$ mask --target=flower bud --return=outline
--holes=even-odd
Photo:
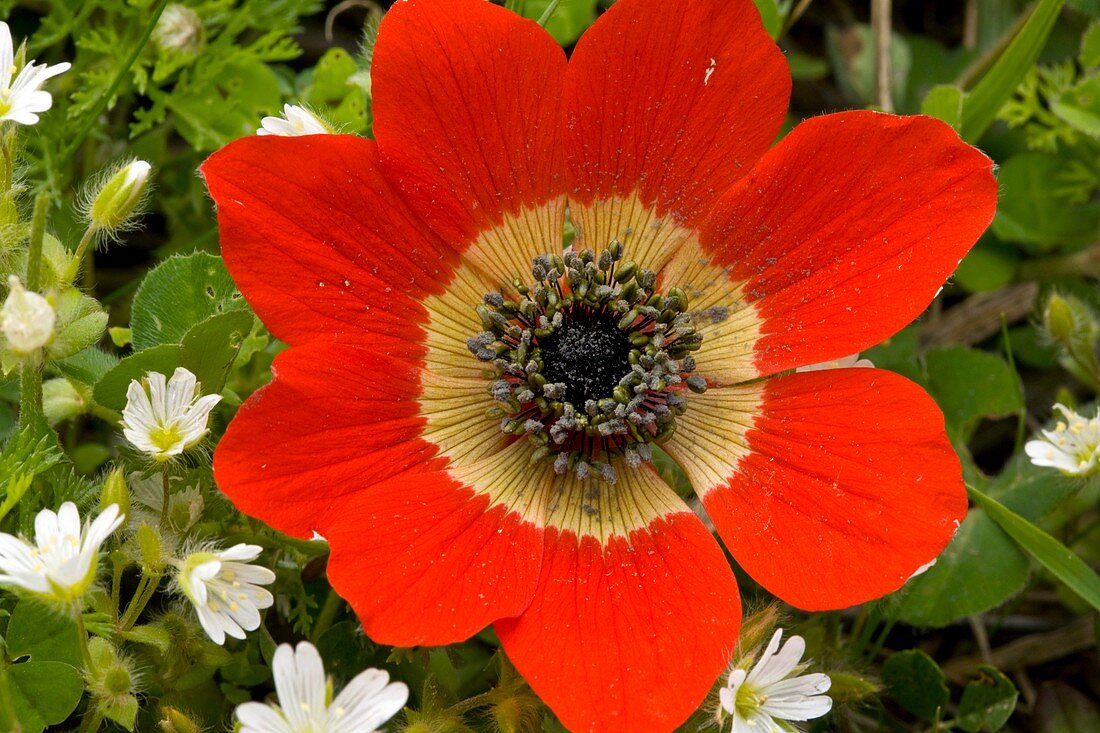
[[[166,561],[163,549],[163,542],[157,529],[144,522],[138,528],[137,537],[140,555],[140,560],[143,570],[151,574],[159,573],[164,568]]]
[[[53,339],[56,314],[49,302],[41,295],[26,290],[15,275],[10,275],[9,280],[9,293],[0,312],[0,325],[10,350],[19,355],[28,355],[48,344]]]
[[[165,8],[153,31],[152,40],[157,47],[164,51],[181,53],[190,56],[197,55],[205,44],[205,32],[201,18],[194,10],[182,4],[172,3]]]
[[[120,514],[128,518],[130,514],[130,499],[129,490],[122,470],[116,468],[109,473],[105,479],[100,501],[100,511],[115,503],[119,508]]]
[[[188,716],[173,707],[167,706],[162,709],[161,718],[157,725],[163,733],[200,733],[202,728]]]
[[[1043,323],[1045,329],[1052,339],[1058,342],[1067,342],[1074,336],[1077,326],[1076,319],[1074,315],[1074,308],[1070,301],[1058,294],[1053,294],[1048,300],[1043,313]]]
[[[92,637],[88,644],[92,665],[86,672],[88,690],[94,705],[103,716],[121,725],[128,730],[133,730],[139,707],[136,696],[138,679],[131,661],[120,653],[107,641],[98,637]]]
[[[100,231],[113,232],[125,226],[137,212],[146,191],[151,168],[150,163],[140,160],[135,160],[119,168],[106,182],[95,195],[88,209],[87,215],[93,228]]]

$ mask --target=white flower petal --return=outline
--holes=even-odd
[[[242,725],[240,733],[296,733],[290,726],[282,715],[272,707],[261,703],[253,702],[246,702],[236,708],[235,715]]]

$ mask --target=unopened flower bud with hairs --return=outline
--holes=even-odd
[[[138,213],[148,188],[148,181],[151,171],[151,164],[142,160],[134,160],[116,170],[93,197],[87,211],[87,215],[92,229],[110,234],[124,228]]]
[[[56,319],[56,313],[48,301],[40,294],[28,291],[23,287],[18,277],[12,274],[9,278],[9,293],[0,311],[0,328],[3,332],[8,347],[17,355],[28,355],[49,344],[53,338]]]

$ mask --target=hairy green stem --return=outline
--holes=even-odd
[[[82,657],[86,674],[92,674],[93,663],[88,644],[88,635],[84,621],[82,607],[76,607],[74,615],[75,621],[77,625]]]
[[[94,240],[95,235],[98,230],[94,225],[90,225],[85,231],[65,272],[63,279],[67,282],[74,282],[88,254],[89,248]]]
[[[41,192],[36,196],[33,212],[27,258],[26,289],[35,293],[40,286],[41,279],[42,257],[46,220],[50,202],[49,195],[45,192]],[[28,357],[22,366],[20,376],[20,420],[23,425],[43,415],[42,403],[42,380],[37,357]]]
[[[330,588],[323,605],[313,626],[312,635],[316,641],[332,624],[344,601],[334,590]]]

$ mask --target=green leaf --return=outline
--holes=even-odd
[[[991,497],[972,487],[967,488],[973,501],[982,507],[999,526],[1045,568],[1096,610],[1100,610],[1100,577],[1080,558],[1053,537]]]
[[[1051,102],[1051,110],[1061,119],[1076,129],[1093,137],[1100,137],[1100,76],[1093,76],[1082,80],[1072,88],[1067,90],[1057,99]]]
[[[1082,66],[1087,68],[1100,66],[1100,20],[1094,20],[1089,26],[1082,37],[1079,59]]]
[[[221,392],[243,343],[252,329],[254,317],[250,311],[236,310],[211,317],[191,328],[182,341],[180,356],[182,365],[196,375],[204,394],[213,394]]]
[[[1067,476],[1047,467],[1034,466],[1024,452],[1020,452],[1014,456],[998,477],[986,487],[986,493],[1030,521],[1038,521],[1047,515],[1060,504],[1081,490],[1085,483],[1082,479]]]
[[[596,0],[561,0],[545,25],[545,29],[561,45],[565,46],[574,43],[585,29],[595,20]],[[553,0],[524,0],[522,16],[536,21],[540,19]]]
[[[83,683],[80,673],[76,668],[61,662],[44,661],[16,664],[6,670],[5,677],[0,683],[7,685],[7,696],[11,701],[15,716],[19,722],[23,733],[40,733],[48,726],[60,724],[68,718],[76,708],[83,693]]]
[[[98,404],[116,410],[121,410],[126,404],[126,392],[132,380],[140,380],[149,372],[159,372],[170,376],[181,361],[181,348],[174,344],[163,344],[133,354],[123,359],[106,373],[96,384],[93,393],[94,398]]]
[[[760,14],[761,21],[765,29],[773,40],[777,38],[782,26],[782,17],[776,0],[754,0],[756,7]]]
[[[338,105],[354,88],[349,85],[348,79],[359,70],[355,61],[344,49],[336,47],[327,50],[318,61],[313,71],[312,83],[304,92],[303,97],[310,106],[318,107]]]
[[[1002,106],[1012,95],[1028,71],[1036,62],[1059,15],[1065,0],[1040,0],[1031,15],[992,66],[983,76],[966,97],[960,126],[961,136],[969,142],[976,142],[993,122]]]
[[[967,684],[959,703],[957,719],[958,727],[969,733],[976,733],[981,730],[997,731],[1005,724],[1015,709],[1018,693],[1012,682],[994,667],[983,665],[979,667],[981,675],[978,679]]]
[[[985,236],[979,242],[962,261],[957,269],[955,278],[959,285],[971,292],[984,292],[996,290],[1013,282],[1019,265],[1019,255],[1016,248],[1001,242],[994,237]]]
[[[935,117],[945,122],[958,130],[960,125],[965,94],[960,88],[952,85],[937,85],[930,90],[923,100],[921,107],[921,113]]]
[[[981,418],[1016,414],[1024,408],[1022,389],[1018,375],[1001,357],[986,352],[959,346],[952,346],[930,350],[926,357],[927,388],[944,412],[949,435],[963,442],[968,441]]]
[[[1075,206],[1069,198],[1059,194],[1059,181],[1073,162],[1069,156],[1033,152],[1015,155],[1003,163],[997,174],[1001,192],[998,209],[992,227],[994,234],[1002,240],[1028,245],[1024,248],[1037,252],[1049,251],[1057,246],[1070,247],[1085,245],[1093,242],[1100,227],[1100,209],[1094,206]]]
[[[60,294],[56,307],[57,319],[54,341],[47,348],[47,356],[51,359],[62,359],[73,355],[95,344],[102,337],[109,317],[96,300],[75,289],[67,289]]]
[[[84,350],[68,358],[52,362],[51,366],[63,375],[74,381],[92,387],[121,361],[113,355],[92,347]]]
[[[13,610],[9,621],[5,639],[8,649],[8,655],[14,660],[28,655],[32,661],[42,662],[47,661],[64,663],[74,667],[81,667],[81,654],[78,629],[74,621],[70,618],[46,611],[43,607],[25,600],[19,602]]]
[[[132,308],[132,338],[135,351],[141,351],[161,344],[178,344],[192,327],[212,316],[228,311],[246,309],[246,305],[236,288],[220,257],[205,253],[196,253],[191,255],[169,258],[146,276],[134,297]]]
[[[908,650],[891,655],[884,664],[881,671],[883,682],[892,698],[905,709],[926,722],[932,722],[937,719],[941,719],[950,697],[945,675],[932,658],[921,650]]]
[[[909,581],[897,595],[898,599],[892,613],[894,617],[911,625],[923,627],[943,627],[959,619],[994,608],[1020,592],[1027,583],[1030,566],[1028,560],[1017,548],[1009,537],[980,509],[971,509],[954,538],[930,569]]]

